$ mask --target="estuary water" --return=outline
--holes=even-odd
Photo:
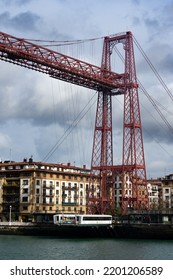
[[[5,235],[0,235],[0,259],[3,260],[173,260],[173,240],[165,241],[167,240],[141,240],[119,239],[65,239],[52,237],[36,236],[27,236]]]

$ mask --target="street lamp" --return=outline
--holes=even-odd
[[[9,225],[11,225],[11,214],[12,206],[10,204],[9,209],[10,207],[9,218]]]

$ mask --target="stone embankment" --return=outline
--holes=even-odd
[[[8,223],[0,222],[0,234],[17,235],[32,235],[55,236],[61,238],[118,238],[141,239],[164,239],[169,240],[167,239],[173,240],[173,224],[158,224],[160,223],[152,224],[142,224],[137,223],[131,224],[116,224],[110,227],[82,226],[71,225],[61,226],[54,225],[53,223],[22,223],[14,222]]]

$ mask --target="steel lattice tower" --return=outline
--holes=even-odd
[[[101,68],[105,70],[111,71],[111,62],[110,60],[113,47],[118,43],[122,43],[125,51],[125,66],[123,78],[123,87],[118,87],[114,93],[104,88],[98,92],[98,96],[93,146],[91,166],[91,175],[97,175],[100,181],[100,194],[94,197],[93,187],[90,183],[88,205],[91,212],[96,212],[103,213],[114,209],[114,177],[116,172],[121,173],[122,181],[122,204],[123,212],[126,212],[128,205],[136,209],[146,208],[148,204],[148,200],[146,182],[146,176],[142,132],[138,92],[138,87],[136,75],[132,33],[128,32],[112,37],[105,37],[103,48],[102,61]],[[112,133],[112,95],[118,95],[120,94],[124,94],[124,113],[123,136],[122,166],[113,166],[113,160]],[[126,175],[128,175],[132,184],[132,195],[129,199],[125,193]],[[105,71],[103,75],[107,75]]]
[[[124,117],[123,140],[123,160],[122,164],[123,172],[123,187],[122,191],[123,205],[123,210],[125,211],[128,205],[136,209],[148,208],[148,194],[146,182],[146,172],[144,154],[143,142],[141,121],[140,112],[139,100],[138,93],[138,87],[136,75],[136,71],[134,55],[132,32],[127,32],[124,39],[125,59],[125,81],[124,104]],[[125,175],[128,171],[132,185],[132,198],[127,200],[125,197]]]
[[[89,212],[105,213],[108,209],[113,208],[114,203],[114,199],[112,183],[112,173],[113,159],[112,136],[112,92],[108,89],[102,88],[98,93],[95,127],[93,144],[93,148],[91,166],[91,176],[94,175],[98,176],[100,180],[100,185],[101,189],[98,197],[94,197],[93,190],[93,186],[90,182],[88,205]],[[101,67],[103,70],[103,76],[107,76],[107,70],[110,71],[111,69],[110,59],[111,49],[110,41],[105,37],[103,48],[102,60]],[[93,181],[93,178],[90,180]]]

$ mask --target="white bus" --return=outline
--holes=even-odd
[[[69,225],[88,226],[108,226],[112,225],[112,216],[110,215],[93,215],[87,214],[83,215],[79,214],[56,214],[58,215],[54,215],[54,224],[61,225]]]
[[[63,225],[68,224],[76,224],[76,215],[74,214],[57,214],[53,216],[54,225],[55,224],[60,225],[65,224]]]
[[[107,226],[112,225],[112,216],[110,215],[90,215],[84,214],[86,215],[76,215],[76,221],[78,225],[83,226]]]

